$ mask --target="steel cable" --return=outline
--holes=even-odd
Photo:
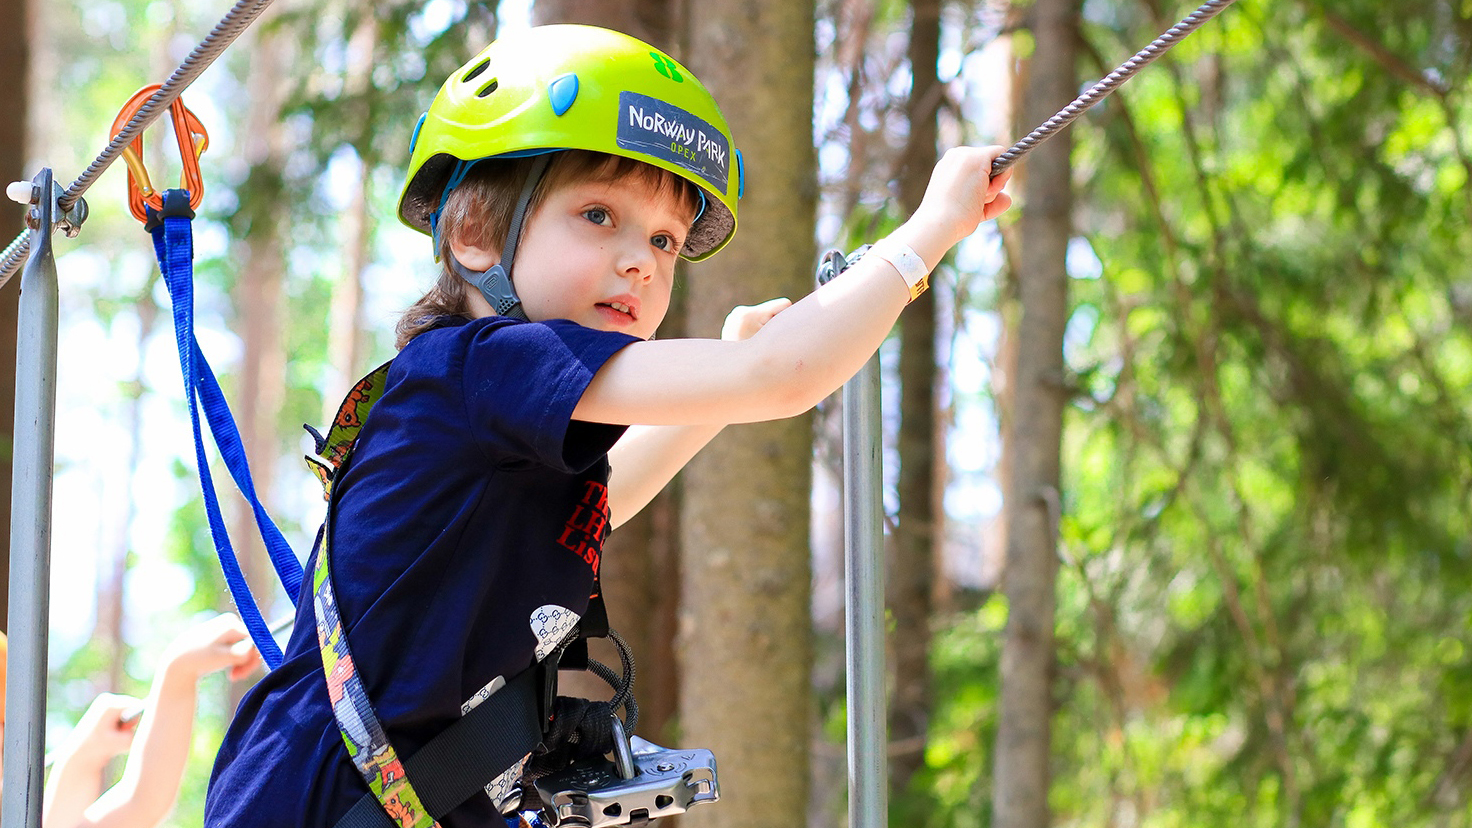
[[[136,136],[157,118],[180,93],[270,4],[271,0],[240,0],[185,60],[169,79],[139,110],[81,176],[64,191],[59,203],[63,210],[68,209]],[[996,175],[1014,164],[1039,144],[1061,130],[1191,33],[1236,0],[1209,0],[1002,154],[993,163],[992,174]],[[29,233],[23,232],[5,248],[0,265],[0,289],[4,286],[23,261],[29,249]]]
[[[168,109],[169,105],[268,7],[273,0],[238,0],[216,26],[191,52],[158,91],[153,94],[115,136],[87,169],[63,192],[58,205],[63,212],[68,210],[139,134]],[[0,265],[0,289],[4,286],[24,261],[29,250],[29,231],[24,231],[5,248]]]
[[[1163,34],[1076,99],[995,159],[991,171],[992,175],[998,174],[1014,164],[1039,144],[1061,130],[1128,80],[1141,69],[1162,55],[1177,43],[1223,10],[1235,0],[1210,0]]]

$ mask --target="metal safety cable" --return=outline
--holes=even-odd
[[[67,211],[108,167],[121,156],[124,149],[155,120],[169,109],[171,103],[269,6],[272,0],[239,0],[191,52],[163,85],[118,132],[94,161],[63,193],[59,200],[60,210]],[[0,260],[0,289],[4,286],[25,260],[29,250],[29,232],[23,232],[6,247]]]
[[[1209,0],[1077,98],[994,160],[991,173],[996,175],[1014,164],[1039,144],[1061,130],[1128,80],[1141,69],[1159,57],[1236,0]]]

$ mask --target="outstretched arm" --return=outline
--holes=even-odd
[[[777,316],[751,338],[743,341],[667,340],[635,343],[618,352],[599,370],[574,411],[574,418],[595,422],[659,425],[707,425],[768,420],[792,416],[811,408],[856,373],[880,345],[910,298],[905,281],[891,264],[872,254]],[[1009,174],[990,179],[991,164],[1004,148],[953,148],[937,164],[920,209],[888,238],[911,247],[932,268],[952,246],[973,232],[981,221],[996,217],[1010,205],[1010,198],[1001,192]]]
[[[46,820],[45,828],[69,828],[73,826],[96,826],[100,828],[151,828],[161,822],[173,806],[188,756],[196,703],[196,684],[203,675],[228,667],[231,680],[242,678],[256,668],[260,659],[240,620],[235,615],[222,615],[187,630],[170,645],[154,681],[122,779],[83,811],[79,819],[64,820],[61,812]]]
[[[641,511],[699,451],[723,428],[723,423],[694,425],[632,426],[609,453],[611,472],[609,484],[610,521],[615,528]],[[747,340],[779,313],[791,306],[791,301],[780,297],[755,306],[739,306],[728,315],[722,329],[722,341]]]

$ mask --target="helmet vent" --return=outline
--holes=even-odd
[[[490,63],[490,59],[488,58],[479,62],[462,77],[462,82],[468,83],[484,72],[488,67]]]
[[[477,98],[485,98],[496,91],[498,87],[498,80],[493,79],[475,94]]]

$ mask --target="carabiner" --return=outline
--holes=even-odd
[[[183,165],[180,187],[188,191],[190,208],[197,208],[201,200],[204,187],[199,165],[199,158],[208,147],[209,139],[203,124],[183,103],[181,98],[175,98],[170,105],[170,112]],[[161,195],[154,187],[143,160],[143,141],[141,133],[121,152],[128,169],[128,197],[130,210],[137,220],[148,223],[147,206],[161,211],[163,204]],[[138,90],[125,104],[112,124],[112,133],[114,137],[151,96],[161,88],[161,84],[153,84]]]

